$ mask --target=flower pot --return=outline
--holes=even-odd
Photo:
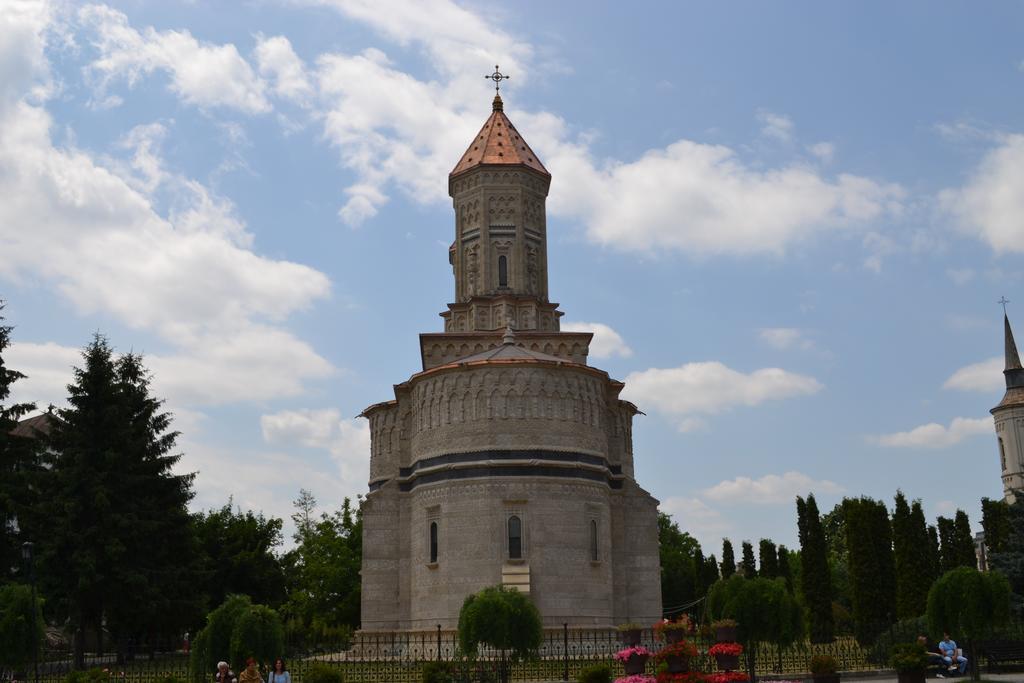
[[[828,674],[814,675],[813,678],[814,683],[839,683],[840,677],[838,673]]]
[[[682,655],[668,655],[664,657],[669,673],[685,673],[689,671],[689,657]]]
[[[628,646],[636,646],[640,644],[642,631],[639,629],[629,629],[621,632],[621,638],[623,643]]]
[[[716,641],[720,643],[729,642],[735,642],[737,639],[737,628],[734,626],[725,626],[716,628]]]
[[[717,654],[715,657],[718,668],[724,671],[731,671],[739,669],[739,656],[735,655]]]
[[[644,673],[646,663],[650,655],[633,654],[623,663],[626,676],[627,675],[635,675]]]
[[[925,683],[926,671],[913,671],[911,672],[897,672],[898,683]]]
[[[685,638],[686,632],[680,629],[666,629],[664,632],[664,638],[666,643],[673,644],[680,642]]]

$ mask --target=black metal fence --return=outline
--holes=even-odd
[[[315,665],[326,665],[342,671],[345,683],[420,683],[424,665],[430,662],[462,662],[463,668],[474,672],[472,681],[494,681],[501,654],[483,649],[473,663],[460,660],[456,636],[453,632],[430,631],[426,632],[375,633],[356,634],[350,642],[289,649],[284,653],[293,683],[304,683],[305,674]],[[756,674],[761,677],[799,679],[809,677],[809,659],[815,655],[829,655],[835,658],[841,672],[862,672],[888,669],[888,649],[892,643],[913,641],[918,634],[918,627],[906,625],[889,629],[873,647],[862,647],[851,636],[843,636],[828,644],[812,644],[804,640],[784,648],[768,643],[754,643]],[[537,658],[511,664],[510,679],[519,682],[574,681],[583,668],[596,664],[610,664],[615,675],[623,675],[621,666],[612,657],[622,646],[618,631],[546,630]],[[110,670],[111,683],[171,683],[170,678],[190,682],[192,678],[188,655],[177,645],[164,648],[150,648],[126,662],[118,664],[114,656],[87,656],[87,666]],[[61,683],[72,669],[71,651],[51,650],[40,665],[40,679],[45,683]],[[691,662],[691,670],[713,671],[716,665],[706,654],[712,642],[698,635],[689,636],[701,654]],[[662,646],[651,630],[642,632],[641,644],[654,652]],[[1016,624],[1005,635],[1024,642],[1024,625]],[[986,665],[983,652],[979,652],[979,665]],[[213,682],[213,671],[209,671],[206,680]]]

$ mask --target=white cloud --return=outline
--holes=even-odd
[[[762,124],[761,134],[766,137],[782,142],[791,142],[794,130],[794,124],[791,118],[783,114],[779,114],[764,110],[758,110],[757,117]]]
[[[1024,185],[1024,134],[1004,135],[999,145],[984,156],[963,187],[943,191],[939,196],[941,206],[955,218],[963,231],[985,242],[997,253],[1024,253],[1024,224],[1019,220],[1024,211],[1024,194],[1018,190]]]
[[[685,419],[695,414],[714,414],[729,410],[737,406],[755,406],[767,401],[813,394],[824,388],[816,379],[777,368],[765,368],[746,374],[734,370],[717,361],[688,363],[676,368],[661,369],[655,368],[628,374],[622,396],[644,408],[649,406],[657,411],[680,419],[680,426],[689,426]]]
[[[124,79],[131,88],[143,76],[159,70],[169,73],[171,90],[185,101],[200,107],[229,107],[253,114],[267,112],[272,108],[265,95],[265,83],[255,73],[233,44],[215,45],[200,42],[187,31],[157,31],[150,26],[141,32],[131,27],[125,14],[104,5],[88,5],[79,11],[79,20],[93,35],[92,43],[99,56],[88,66],[88,72],[97,80],[99,99],[104,100],[106,88],[116,79]]]
[[[633,351],[613,328],[602,323],[576,322],[563,322],[560,326],[561,331],[572,332],[590,332],[594,334],[590,347],[590,356],[594,358],[608,358],[615,356],[626,358],[633,356]]]
[[[271,83],[274,93],[280,97],[306,104],[314,94],[312,85],[307,75],[305,66],[294,51],[288,39],[282,36],[267,38],[259,36],[255,52],[260,74]]]
[[[758,331],[759,338],[765,343],[774,348],[781,350],[795,349],[808,350],[814,348],[814,344],[813,340],[809,339],[802,330],[795,328],[763,328]]]
[[[741,476],[731,480],[723,481],[703,491],[702,495],[712,500],[733,503],[776,504],[792,503],[797,495],[803,495],[810,491],[819,494],[840,494],[844,490],[841,486],[831,480],[815,480],[806,474],[795,471],[790,471],[780,475],[771,474],[755,479]]]
[[[45,409],[47,405],[64,406],[67,395],[67,386],[73,379],[71,367],[82,364],[81,349],[52,343],[38,344],[15,341],[4,351],[4,359],[6,366],[24,373],[27,377],[15,383],[12,388],[12,396],[15,401],[35,402],[40,410]]]
[[[943,388],[970,391],[984,392],[988,393],[998,391],[1004,387],[1004,378],[1003,374],[1004,358],[996,356],[984,361],[968,365],[957,370],[944,382]]]
[[[352,496],[364,492],[369,478],[370,436],[368,421],[362,418],[344,419],[336,408],[315,410],[290,410],[261,416],[261,426],[264,439],[271,444],[298,444],[306,447],[325,450],[329,452],[336,465],[344,487],[343,494]]]
[[[717,510],[709,506],[698,498],[670,497],[661,501],[659,508],[661,512],[670,515],[682,530],[694,536],[703,545],[705,556],[716,552],[720,548],[721,538],[733,529],[733,525]]]
[[[824,163],[830,163],[834,157],[835,149],[834,145],[832,143],[824,142],[820,142],[808,146],[807,151]]]
[[[971,418],[955,417],[948,427],[937,423],[931,423],[919,426],[909,431],[901,432],[870,437],[870,441],[882,446],[904,448],[945,448],[956,444],[969,437],[984,434],[992,435],[994,427],[991,418]]]

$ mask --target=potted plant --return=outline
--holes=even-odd
[[[641,645],[633,645],[620,650],[614,655],[614,659],[622,663],[626,674],[628,675],[643,674],[645,669],[646,664],[652,653]]]
[[[688,633],[692,632],[692,623],[688,616],[684,614],[679,617],[676,621],[663,620],[655,624],[653,628],[656,636],[664,642],[673,643],[681,641]]]
[[[896,671],[899,683],[924,683],[928,660],[927,654],[924,646],[918,643],[900,643],[892,646],[890,659],[890,663]]]
[[[684,673],[689,671],[689,660],[698,654],[697,648],[692,644],[683,640],[677,642],[666,644],[663,648],[656,653],[655,658],[657,662],[666,664],[669,673]]]
[[[633,622],[628,622],[619,625],[617,628],[621,635],[623,644],[629,646],[636,646],[640,644],[643,626]]]
[[[810,661],[810,668],[813,679],[816,683],[838,683],[840,677],[837,672],[838,665],[836,659],[830,655],[813,655]]]
[[[709,655],[715,658],[718,668],[727,671],[732,671],[739,668],[739,657],[743,650],[742,645],[734,642],[720,642],[710,647],[708,651]]]
[[[735,642],[737,639],[737,622],[732,619],[720,619],[712,623],[712,628],[715,632],[716,642]]]

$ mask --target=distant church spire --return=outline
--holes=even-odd
[[[1022,367],[1012,331],[1007,315],[1004,312],[1005,364],[1004,373],[1009,373],[1013,371],[1021,371]]]

